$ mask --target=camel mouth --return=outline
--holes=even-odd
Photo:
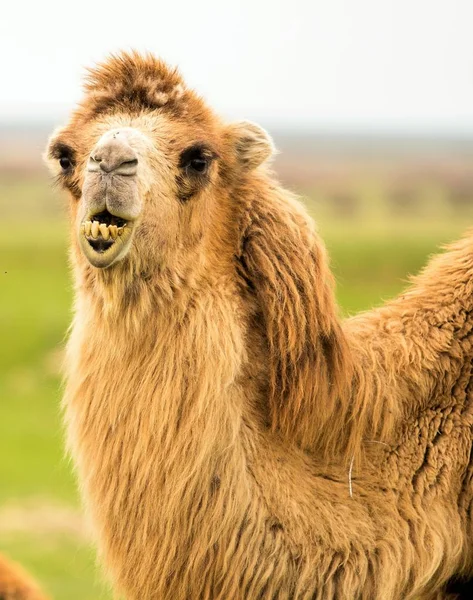
[[[118,260],[124,257],[130,245],[133,226],[133,222],[111,213],[107,210],[90,216],[81,222],[79,236],[81,247],[86,257],[93,266],[100,268],[105,268],[110,266]]]

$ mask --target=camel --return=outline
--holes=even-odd
[[[343,321],[338,314],[326,252],[313,223],[297,198],[279,186],[269,166],[274,147],[267,133],[251,122],[226,123],[185,83],[179,73],[155,57],[131,52],[114,56],[90,70],[84,96],[66,125],[52,134],[46,156],[57,182],[68,191],[71,227],[71,260],[75,282],[75,309],[68,345],[64,407],[68,449],[75,463],[86,509],[92,522],[102,563],[117,592],[129,600],[248,599],[398,600],[448,598],[447,582],[472,573],[471,465],[473,390],[473,235],[468,235],[432,261],[406,293],[380,308]]]
[[[47,600],[47,598],[42,592],[38,586],[24,570],[18,565],[12,562],[0,554],[0,600]]]

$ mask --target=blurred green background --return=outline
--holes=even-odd
[[[71,316],[72,289],[67,262],[68,231],[64,198],[52,188],[37,158],[45,135],[38,131],[37,141],[16,152],[22,160],[6,162],[0,172],[0,220],[3,229],[0,238],[0,327],[2,334],[0,349],[0,549],[32,571],[54,599],[91,600],[111,597],[99,574],[83,520],[71,465],[64,455],[60,407],[61,389],[60,372],[64,341]],[[352,314],[380,303],[398,293],[405,286],[408,275],[416,273],[441,244],[454,240],[473,223],[473,174],[470,167],[472,148],[442,140],[354,140],[274,135],[281,152],[274,167],[285,184],[301,193],[328,247],[337,281],[337,295],[344,314]]]

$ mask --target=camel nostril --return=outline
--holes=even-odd
[[[139,161],[135,158],[132,159],[119,161],[109,161],[101,159],[97,161],[102,172],[109,173],[125,175],[132,175],[136,173],[138,162]]]
[[[116,175],[132,175],[136,174],[138,162],[137,154],[124,138],[117,138],[113,136],[107,136],[95,147],[90,156],[87,168],[88,172],[99,172]]]
[[[100,172],[108,174],[121,175],[133,175],[137,173],[138,159],[134,158],[123,160],[110,160],[95,156],[91,156],[86,169],[90,172]]]

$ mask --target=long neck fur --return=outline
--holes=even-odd
[[[254,507],[264,502],[247,462],[262,452],[262,432],[267,425],[275,436],[290,434],[289,419],[304,415],[304,407],[291,387],[294,382],[297,392],[302,394],[299,366],[306,376],[315,365],[315,378],[309,392],[318,399],[333,398],[337,380],[332,378],[331,366],[342,367],[340,330],[331,289],[331,279],[322,245],[312,242],[312,229],[301,209],[291,201],[285,210],[282,193],[274,208],[265,178],[257,179],[232,197],[242,216],[233,222],[233,236],[217,249],[205,244],[176,269],[171,263],[153,273],[125,262],[115,275],[95,272],[78,260],[76,267],[76,311],[69,342],[67,387],[64,401],[71,453],[75,456],[86,501],[95,526],[105,563],[118,585],[131,598],[167,598],[170,589],[174,598],[197,597],[191,572],[214,591],[231,580],[216,581],[204,578],[209,569],[225,572],[232,549],[239,554],[242,578],[248,552],[257,558],[262,549],[249,547],[261,541],[247,526],[247,514],[267,513]],[[277,228],[271,235],[286,235],[287,224],[293,237],[286,237],[285,251],[299,253],[300,282],[287,283],[286,293],[295,295],[298,312],[280,313],[269,332],[264,331],[271,315],[264,303],[266,297],[271,311],[280,311],[276,288],[264,272],[272,245],[266,246],[267,224]],[[302,418],[289,445],[314,442],[313,428]],[[275,270],[282,279],[295,275],[289,261]],[[312,290],[320,292],[320,306],[314,307],[308,298]],[[241,590],[222,589],[220,598],[237,597]],[[320,278],[313,279],[307,268],[315,260]],[[228,547],[229,556],[216,550],[217,540]],[[288,401],[288,416],[284,416],[283,400],[278,395],[281,390]],[[308,414],[316,416],[320,405],[315,404]],[[253,364],[255,346],[262,352]],[[244,200],[249,192],[252,199],[249,207]],[[274,577],[271,586],[284,585]],[[256,331],[256,346],[250,344]],[[207,264],[201,255],[212,257]],[[186,550],[175,543],[181,539]]]
[[[237,309],[230,294],[226,297],[209,286],[188,299],[186,311],[160,305],[152,318],[131,324],[124,313],[111,318],[99,311],[92,295],[87,292],[79,293],[69,349],[69,378],[65,400],[72,452],[78,459],[78,467],[92,516],[106,554],[105,560],[115,579],[126,588],[131,598],[167,597],[166,590],[183,590],[177,597],[188,597],[186,570],[190,560],[204,578],[213,542],[222,537],[222,531],[236,531],[250,498],[241,439],[243,398],[238,383],[238,374],[245,356],[240,330],[233,315]],[[203,545],[192,542],[210,518],[214,529]],[[213,495],[220,486],[230,494]],[[179,543],[187,548],[189,552],[178,552]],[[156,573],[162,573],[162,580],[156,581]],[[156,511],[166,517],[156,519]]]

